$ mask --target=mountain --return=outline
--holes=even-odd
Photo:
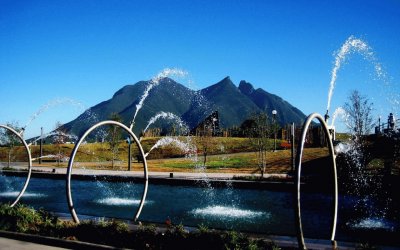
[[[239,89],[232,82],[228,76],[221,81],[205,89],[201,90],[201,94],[210,102],[211,108],[214,111],[218,111],[220,120],[220,126],[224,128],[228,128],[236,125],[240,125],[245,119],[249,118],[250,114],[258,109],[254,102],[241,93]]]
[[[217,83],[201,90],[197,91],[192,90],[173,80],[168,78],[163,78],[158,85],[153,88],[149,93],[136,117],[133,131],[137,134],[145,128],[149,120],[161,111],[172,113],[179,117],[191,128],[195,127],[213,112],[218,110],[220,121],[220,128],[228,128],[234,126],[240,126],[241,123],[255,113],[266,111],[269,115],[274,108],[278,112],[277,121],[282,125],[294,122],[298,125],[304,121],[305,115],[299,110],[284,100],[280,97],[267,92],[260,88],[255,90],[251,84],[242,80],[237,88],[228,76]],[[135,84],[125,86],[116,92],[111,99],[100,103],[88,109],[74,120],[64,125],[64,128],[70,133],[80,135],[91,126],[100,121],[108,120],[112,113],[117,113],[121,118],[123,123],[129,126],[135,113],[136,109],[144,92],[150,81],[140,81]],[[155,124],[158,126],[163,126],[167,124],[165,121]]]
[[[256,104],[258,108],[264,111],[269,115],[271,115],[273,110],[277,110],[277,119],[281,125],[284,124],[288,124],[293,122],[297,124],[300,121],[304,121],[305,117],[304,113],[280,97],[276,95],[270,93],[260,88],[255,90],[253,86],[249,83],[243,80],[242,80],[239,85],[238,89]]]
[[[100,103],[88,109],[74,120],[64,125],[67,131],[74,134],[80,135],[91,126],[100,121],[109,120],[111,113],[117,113],[122,119],[122,123],[129,126],[136,110],[136,106],[139,102],[146,88],[150,81],[141,81],[133,85],[128,85],[123,87],[114,94],[111,99]],[[144,103],[142,108],[138,113],[135,122],[134,130],[136,134],[146,127],[148,121],[160,111],[170,112],[179,116],[188,110],[190,106],[189,100],[193,99],[195,92],[176,82],[169,78],[165,78],[160,81],[159,85],[153,88],[150,92]]]

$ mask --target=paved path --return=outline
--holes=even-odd
[[[57,250],[66,249],[68,248],[63,248],[50,246],[24,241],[0,237],[0,249],[3,250],[32,250],[36,249],[45,250]]]
[[[192,179],[200,179],[205,177],[215,179],[231,179],[236,176],[254,176],[254,174],[232,173],[214,173],[192,172],[173,172],[173,177],[179,178]],[[101,175],[120,176],[139,177],[143,176],[143,171],[126,171],[104,170],[82,169],[75,168],[71,171],[75,175]],[[31,170],[38,171],[47,172],[51,172],[59,174],[66,174],[68,168],[55,168],[47,167],[33,166]],[[169,178],[171,172],[148,172],[149,177],[165,178]],[[287,174],[265,174],[263,178],[276,177],[287,177]]]

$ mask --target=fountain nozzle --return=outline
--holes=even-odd
[[[135,123],[134,121],[131,121],[129,129],[132,131],[133,128]]]
[[[22,130],[19,132],[19,134],[22,138],[25,131],[26,127],[24,127],[20,129]]]
[[[325,115],[324,116],[324,117],[326,124],[327,122],[330,117],[328,114],[329,110],[327,110]]]

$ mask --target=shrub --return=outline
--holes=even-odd
[[[273,243],[257,240],[249,239],[246,235],[236,232],[218,232],[213,230],[209,230],[206,226],[200,225],[198,230],[189,233],[182,224],[169,226],[165,232],[166,233],[158,232],[156,226],[152,224],[145,226],[140,225],[137,230],[131,231],[125,222],[114,220],[108,221],[103,219],[84,221],[80,224],[76,224],[70,221],[62,221],[50,213],[41,209],[37,211],[24,205],[18,205],[12,209],[9,204],[0,204],[0,230],[4,230],[45,235],[72,240],[77,240],[108,245],[120,248],[147,249],[245,249],[278,249]]]

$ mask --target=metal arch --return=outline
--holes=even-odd
[[[328,137],[329,151],[332,160],[333,174],[334,187],[333,194],[334,201],[333,206],[333,212],[331,230],[331,240],[333,244],[335,243],[334,238],[335,240],[336,226],[337,222],[338,200],[338,190],[337,179],[336,162],[332,140],[331,140],[328,128],[322,116],[316,113],[311,113],[308,117],[303,126],[301,139],[298,148],[296,158],[296,167],[295,165],[296,177],[295,183],[296,191],[296,202],[295,217],[297,233],[298,245],[299,249],[306,249],[303,232],[301,218],[300,193],[301,162],[307,130],[311,123],[314,118],[318,119],[323,128],[325,133]]]
[[[31,152],[28,145],[22,137],[21,134],[12,128],[8,126],[0,124],[0,127],[4,128],[10,131],[16,135],[23,143],[28,153],[28,175],[24,185],[22,189],[15,200],[10,206],[11,207],[13,207],[18,203],[20,199],[23,195],[25,191],[28,186],[30,180],[32,169],[32,161]]]
[[[67,170],[67,185],[66,190],[69,209],[74,222],[79,223],[79,219],[76,213],[73,203],[72,199],[71,186],[71,180],[72,168],[76,154],[80,145],[89,134],[95,129],[101,126],[106,125],[114,125],[119,126],[125,130],[134,139],[138,146],[140,153],[143,158],[144,173],[145,181],[144,188],[141,200],[138,208],[134,217],[135,222],[137,220],[140,214],[144,204],[146,198],[148,187],[148,170],[146,158],[142,147],[138,139],[134,133],[127,127],[123,124],[112,120],[103,121],[96,124],[91,127],[82,135],[80,139],[76,144],[71,154]]]

